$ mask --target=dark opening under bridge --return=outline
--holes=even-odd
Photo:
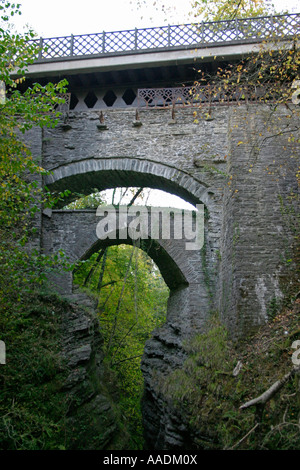
[[[210,312],[216,309],[234,337],[243,336],[268,320],[269,307],[274,299],[283,300],[288,274],[283,254],[293,239],[292,231],[283,216],[280,202],[298,190],[296,175],[299,146],[295,138],[292,150],[288,132],[271,134],[268,125],[280,122],[281,130],[299,129],[297,118],[281,105],[271,112],[266,104],[236,100],[239,106],[215,106],[209,119],[194,120],[192,107],[179,107],[173,116],[168,106],[140,106],[138,126],[136,120],[139,90],[161,89],[174,91],[176,87],[190,84],[196,78],[198,67],[205,66],[212,74],[218,62],[234,60],[256,49],[264,38],[274,35],[291,42],[295,33],[299,33],[300,14],[248,19],[205,24],[198,26],[177,26],[43,40],[40,45],[49,47],[30,68],[24,87],[36,80],[45,81],[67,77],[71,95],[70,110],[54,129],[34,129],[27,134],[34,154],[49,173],[42,181],[52,192],[69,189],[75,193],[86,194],[120,186],[158,188],[177,195],[194,204],[204,204],[206,210],[204,248],[189,255],[175,239],[158,243],[158,251],[153,251],[153,257],[161,269],[170,288],[167,322],[147,344],[142,364],[147,399],[144,404],[146,418],[145,425],[150,445],[154,448],[160,448],[162,436],[164,448],[180,444],[180,431],[172,421],[155,384],[154,375],[166,373],[183,361],[181,342],[201,329]],[[95,233],[97,220],[93,211],[68,211],[59,208],[42,213],[36,243],[47,254],[63,249],[73,261],[84,258],[102,246]],[[56,279],[66,295],[72,296],[72,274]],[[105,122],[99,122],[100,111]]]

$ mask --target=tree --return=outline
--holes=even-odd
[[[28,449],[57,448],[64,443],[64,424],[65,402],[59,391],[62,366],[59,354],[59,329],[61,313],[58,300],[43,298],[39,287],[44,283],[47,270],[51,269],[55,261],[33,249],[33,238],[35,234],[35,218],[43,205],[50,206],[57,200],[41,186],[41,178],[46,172],[33,157],[30,148],[26,143],[26,133],[36,127],[55,126],[61,116],[54,108],[64,101],[60,94],[65,92],[66,80],[56,84],[49,83],[43,86],[36,83],[21,94],[17,86],[25,78],[27,67],[34,61],[39,49],[30,41],[33,37],[33,31],[21,35],[13,33],[9,25],[9,19],[20,13],[20,5],[0,1],[0,78],[2,89],[7,91],[0,104],[0,337],[7,347],[7,362],[0,370],[0,449]],[[11,71],[15,71],[19,78],[13,80]]]
[[[38,212],[42,204],[51,205],[54,201],[51,195],[41,187],[40,180],[45,171],[38,161],[34,161],[29,146],[25,143],[26,132],[36,126],[42,127],[46,126],[51,127],[55,126],[60,116],[54,107],[64,101],[60,94],[66,91],[67,82],[63,80],[57,84],[48,83],[45,87],[37,83],[21,94],[17,87],[20,81],[24,80],[27,68],[37,56],[38,48],[30,41],[33,37],[32,30],[23,35],[10,33],[8,19],[20,13],[20,5],[2,1],[0,5],[1,18],[0,29],[0,79],[6,90],[6,97],[0,105],[0,152],[1,156],[0,167],[0,240],[1,248],[0,263],[1,267],[0,286],[0,292],[2,299],[2,309],[20,299],[22,288],[28,288],[37,282],[41,282],[44,277],[42,273],[46,264],[46,258],[35,252],[29,253],[24,248],[29,236],[34,233],[33,220],[34,215]],[[20,78],[13,79],[11,73],[14,69]]]
[[[262,0],[233,0],[229,1],[219,0],[197,0],[192,3],[192,14],[194,18],[200,18],[205,21],[212,21],[231,20],[235,18],[244,18],[255,17],[269,14],[273,12],[273,6],[270,1]]]
[[[163,324],[165,320],[168,290],[156,266],[146,253],[136,246],[119,245],[103,249],[96,253],[77,270],[74,277],[74,283],[83,286],[98,299],[98,316],[104,341],[103,347],[106,363],[116,374],[120,394],[119,405],[122,411],[122,415],[126,417],[127,427],[135,448],[141,448],[142,432],[140,402],[143,386],[143,378],[140,368],[140,363],[146,341],[154,330]]]

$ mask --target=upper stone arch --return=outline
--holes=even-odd
[[[68,189],[76,193],[89,194],[97,188],[100,191],[116,187],[146,187],[158,189],[177,195],[192,204],[203,202],[209,211],[213,203],[209,196],[207,184],[191,176],[186,172],[178,169],[172,166],[144,159],[125,157],[110,157],[97,159],[93,158],[81,160],[64,165],[52,168],[44,180],[45,185],[56,191],[61,191]]]

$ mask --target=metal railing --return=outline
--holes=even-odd
[[[42,38],[33,41],[38,45],[40,51],[36,62],[64,60],[107,55],[116,55],[154,51],[178,49],[187,49],[195,47],[213,45],[222,43],[227,44],[233,43],[258,42],[270,37],[291,37],[300,32],[300,13],[260,17],[209,22],[204,22],[196,24],[172,25],[159,27],[80,35],[73,35],[64,37]]]
[[[216,105],[226,105],[248,103],[258,103],[268,101],[272,101],[277,98],[275,95],[279,93],[280,96],[288,94],[288,87],[282,85],[279,92],[271,83],[258,86],[252,85],[233,85],[228,91],[222,90],[217,91],[208,85],[200,85],[172,88],[150,88],[138,89],[137,102],[137,107],[141,109],[144,108],[157,108],[180,107],[191,107],[203,105],[213,106]]]

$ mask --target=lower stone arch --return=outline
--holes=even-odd
[[[187,332],[192,330],[190,322],[191,312],[190,300],[196,286],[201,289],[203,279],[193,279],[193,274],[188,270],[189,264],[184,253],[180,254],[181,249],[184,249],[182,243],[177,243],[177,248],[173,253],[171,249],[172,247],[168,240],[154,240],[150,239],[144,240],[134,241],[129,238],[122,240],[117,239],[113,240],[108,238],[104,240],[98,240],[92,244],[87,250],[83,248],[80,259],[83,260],[88,258],[93,254],[101,249],[116,245],[129,245],[136,246],[144,251],[155,263],[159,269],[162,276],[169,289],[169,295],[167,309],[166,326],[171,325],[179,332],[185,336]],[[196,264],[200,259],[198,253],[194,253]],[[202,286],[203,293],[204,295],[203,284]]]
[[[149,254],[157,265],[171,291],[170,301],[175,306],[171,310],[170,318],[186,332],[196,327],[198,323],[196,316],[200,310],[200,317],[205,317],[209,308],[208,294],[206,290],[205,273],[202,267],[202,257],[201,250],[185,250],[186,240],[177,240],[173,239],[154,240],[148,239],[143,241]],[[52,255],[62,249],[70,263],[75,263],[81,259],[86,259],[101,246],[124,243],[124,240],[98,240],[96,229],[99,218],[94,210],[53,210],[50,217],[45,214],[43,218],[42,243],[44,253]],[[72,273],[65,272],[60,274],[56,274],[54,282],[62,296],[71,297],[73,290]],[[129,237],[125,242],[132,243]]]
[[[121,245],[123,244],[136,246],[146,252],[149,257],[155,262],[159,269],[165,282],[170,290],[180,289],[188,286],[189,284],[187,277],[179,265],[166,249],[159,241],[150,239],[133,241],[129,238],[124,240],[112,239],[99,240],[90,247],[87,252],[85,252],[81,259],[87,259],[101,248],[105,248],[116,245]]]

